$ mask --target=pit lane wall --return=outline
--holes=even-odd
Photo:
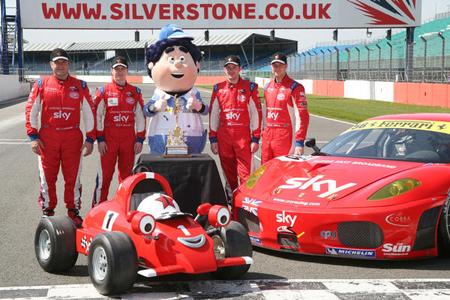
[[[304,86],[307,94],[313,94],[319,96],[341,97],[365,100],[374,100],[398,103],[428,106],[432,106],[450,108],[450,84],[413,83],[382,82],[374,81],[362,81],[354,80],[342,81],[320,80],[296,80]],[[257,77],[254,81],[263,87],[270,79]]]
[[[0,75],[0,103],[23,97],[27,97],[30,91],[30,83],[26,82],[20,83],[18,75]]]

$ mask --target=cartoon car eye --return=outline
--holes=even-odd
[[[214,205],[210,210],[208,214],[208,219],[211,225],[215,227],[223,227],[228,225],[231,219],[231,215],[229,209],[225,207],[217,205]]]
[[[134,232],[138,234],[142,234],[147,235],[151,234],[154,231],[155,227],[155,220],[153,216],[142,212],[138,212],[133,216],[132,221],[132,227]]]

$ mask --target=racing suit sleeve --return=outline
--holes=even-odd
[[[105,141],[104,136],[104,120],[106,112],[106,105],[104,97],[104,87],[102,87],[98,89],[97,90],[93,101],[95,105],[96,117],[96,137],[98,142],[103,142]]]
[[[251,83],[251,95],[249,103],[249,107],[250,125],[251,137],[253,143],[258,143],[261,135],[261,128],[262,112],[261,103],[259,98],[258,85],[255,83]]]
[[[307,101],[304,88],[300,83],[292,92],[292,99],[296,106],[298,110],[300,120],[300,124],[299,128],[295,134],[295,146],[304,147],[304,141],[306,137],[309,124],[309,114],[307,105]]]
[[[135,125],[136,135],[136,142],[144,143],[146,132],[146,121],[143,109],[144,106],[143,101],[142,94],[139,90],[138,92],[137,101],[134,112]]]
[[[41,93],[42,81],[38,80],[34,85],[29,95],[28,102],[27,100],[25,113],[26,121],[26,132],[29,137],[31,141],[39,139],[38,131],[40,111],[41,111],[41,99],[40,95]]]
[[[220,111],[219,102],[217,98],[218,87],[217,83],[213,88],[213,92],[211,96],[211,99],[209,109],[209,139],[211,143],[217,143],[217,131],[220,125]]]
[[[89,93],[89,90],[86,83],[82,81],[83,95],[81,106],[81,109],[83,117],[84,125],[86,133],[86,142],[94,143],[96,136],[96,129],[95,110],[95,106]]]

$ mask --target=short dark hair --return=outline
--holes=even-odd
[[[195,62],[200,62],[202,58],[201,52],[200,52],[199,48],[188,39],[164,39],[158,41],[147,48],[146,55],[146,67],[150,62],[155,63],[161,58],[162,54],[166,48],[173,46],[182,46],[186,48],[192,57]],[[149,76],[152,77],[151,71],[147,66],[147,71]]]

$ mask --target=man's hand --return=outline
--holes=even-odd
[[[87,142],[85,142],[82,149],[86,149],[83,156],[85,157],[89,155],[93,152],[93,143]]]
[[[102,141],[100,142],[98,142],[98,152],[101,154],[99,155],[104,155],[107,151],[107,146],[106,142]]]
[[[258,151],[259,147],[259,143],[252,142],[251,145],[251,152],[252,154]]]
[[[143,144],[139,142],[135,142],[134,149],[134,153],[137,154],[141,153],[143,146]]]
[[[41,153],[41,149],[44,149],[44,145],[42,141],[39,139],[35,139],[37,140],[31,141],[31,148],[32,152],[38,155],[42,154]]]
[[[217,142],[209,144],[211,145],[211,149],[212,153],[217,155],[218,153],[219,147]]]
[[[304,147],[296,146],[294,151],[294,155],[303,155],[304,151]]]

